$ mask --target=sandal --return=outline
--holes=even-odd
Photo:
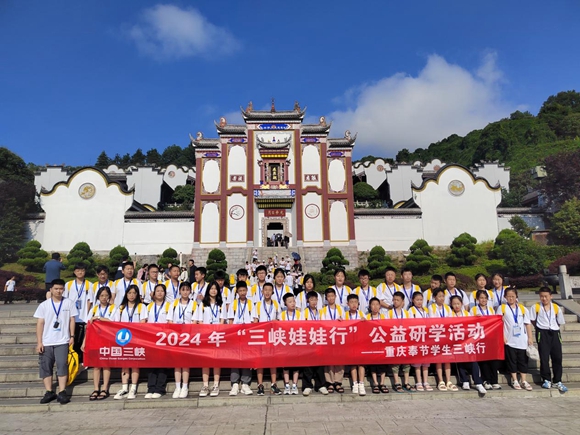
[[[345,392],[344,387],[343,389],[342,384],[338,383],[335,383],[334,388],[336,392],[341,394]]]
[[[449,381],[446,386],[448,391],[458,391],[458,387],[454,385],[451,381]]]
[[[408,383],[406,383],[403,387],[404,390],[411,393],[416,392],[416,389]]]
[[[332,384],[327,387],[328,393],[334,393],[335,390],[333,385]]]
[[[99,396],[100,392],[99,390],[94,390],[89,397],[90,402],[91,401],[93,401],[97,400],[98,396]]]
[[[380,394],[380,390],[378,385],[376,385],[372,387],[372,393],[375,394]]]
[[[440,382],[439,383],[437,387],[439,391],[447,391],[447,388],[444,382],[442,381]]]
[[[403,389],[401,384],[395,384],[394,387],[394,391],[398,393],[403,393],[404,390]]]
[[[524,389],[528,391],[532,391],[533,388],[532,387],[527,381],[523,381],[521,384],[521,385]]]
[[[425,391],[432,392],[433,390],[433,389],[428,382],[424,382],[426,383],[423,383],[423,388],[424,386]]]
[[[417,383],[415,387],[416,391],[420,391],[421,392],[425,391],[424,387],[423,386],[421,383]]]
[[[97,398],[97,400],[103,400],[107,399],[110,395],[109,391],[107,390],[102,390]]]
[[[387,386],[385,385],[379,385],[379,390],[380,388],[381,393],[388,394],[389,392],[389,390]]]

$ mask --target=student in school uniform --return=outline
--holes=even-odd
[[[159,266],[155,264],[149,264],[147,271],[147,280],[142,283],[141,294],[143,298],[143,303],[146,305],[150,304],[153,298],[154,293],[156,285],[161,283],[158,278],[159,276]]]
[[[230,292],[231,296],[230,305],[234,298],[239,297],[236,291],[238,281],[242,281],[246,282],[248,289],[245,296],[249,299],[249,293],[251,286],[251,282],[249,279],[249,275],[247,269],[239,269],[236,273],[236,280],[230,286]]]
[[[154,291],[153,301],[147,307],[148,314],[147,323],[158,324],[166,324],[170,319],[170,313],[171,303],[167,301],[167,290],[165,284],[157,284]],[[148,389],[145,399],[157,399],[166,394],[167,380],[167,368],[153,368],[149,370],[148,379]]]
[[[351,381],[352,382],[351,389],[352,393],[362,396],[366,396],[366,391],[364,383],[365,377],[365,365],[354,365],[350,367]],[[364,313],[358,308],[359,304],[358,297],[356,294],[349,294],[347,297],[348,308],[345,313],[345,320],[366,320]]]
[[[370,313],[370,299],[374,298],[379,300],[379,306],[381,303],[381,298],[383,298],[383,295],[379,293],[377,289],[369,284],[370,276],[370,272],[365,269],[361,269],[358,274],[359,282],[360,285],[353,290],[353,293],[359,297],[359,309],[365,313]]]
[[[113,302],[117,307],[121,306],[126,292],[131,285],[137,286],[139,292],[140,290],[140,282],[133,277],[134,271],[134,267],[132,263],[126,262],[121,265],[122,278],[117,279],[114,283],[113,294]],[[144,295],[140,292],[140,301],[143,302]]]
[[[492,275],[492,287],[491,292],[493,296],[492,297],[491,301],[495,310],[503,304],[507,303],[505,296],[505,292],[508,287],[504,285],[504,276],[500,273],[496,273]]]
[[[191,299],[191,286],[189,282],[185,281],[180,283],[180,298],[173,301],[173,302],[168,320],[168,323],[183,324],[192,324],[195,311],[198,306],[196,302]],[[189,393],[188,386],[190,371],[190,367],[176,367],[174,370],[175,384],[175,389],[171,398],[177,399],[178,398],[182,399],[187,398]]]
[[[505,350],[506,368],[511,378],[511,386],[516,390],[520,390],[523,388],[528,391],[532,391],[532,387],[526,380],[528,369],[528,357],[526,353],[527,347],[533,343],[532,334],[531,323],[528,310],[522,304],[518,304],[517,300],[518,294],[515,288],[508,287],[505,291],[504,296],[507,302],[499,307],[497,313],[502,316],[504,324],[504,334]],[[519,371],[522,383],[518,382],[518,377],[517,377]]]
[[[95,305],[90,309],[88,323],[96,321],[118,321],[117,315],[118,313],[114,305],[110,303],[112,296],[112,292],[108,286],[104,286],[97,290]],[[90,401],[107,399],[110,395],[109,391],[110,385],[111,368],[103,368],[95,367],[93,370],[93,376],[94,390],[89,397]],[[84,353],[86,341],[86,334],[81,347]],[[100,384],[101,376],[101,371],[103,380],[102,389]]]
[[[124,292],[123,298],[117,310],[116,318],[119,322],[132,323],[146,323],[148,315],[146,306],[141,303],[141,297],[138,285],[134,284],[130,284]],[[122,368],[122,387],[113,398],[116,400],[127,399],[131,400],[136,398],[139,376],[139,368]],[[131,387],[129,390],[129,380],[131,380]]]
[[[194,318],[197,324],[217,324],[221,323],[223,302],[219,284],[214,281],[207,285],[206,293],[202,302],[195,311]],[[210,367],[204,367],[202,370],[202,376],[203,386],[199,393],[199,397],[207,397],[205,396],[215,397],[219,395],[219,388],[221,368],[213,368],[214,380],[213,386],[210,393],[209,386]]]
[[[313,291],[315,291],[315,281],[314,277],[310,274],[306,274],[303,278],[303,282],[302,289],[296,296],[296,303],[297,309],[303,311],[309,307],[308,294]],[[323,306],[322,298],[317,297],[316,301],[318,310],[321,310]],[[349,288],[345,286],[345,288]]]
[[[255,303],[255,313],[253,311],[254,323],[275,321],[280,319],[281,311],[280,305],[276,301],[272,299],[273,291],[274,287],[272,283],[265,282],[261,288],[262,300]],[[277,395],[281,395],[282,393],[276,383],[277,371],[276,367],[270,367],[271,381],[271,394]],[[257,371],[257,378],[258,384],[257,395],[263,396],[265,394],[264,390],[263,379],[264,369],[260,367]]]
[[[345,269],[337,268],[334,273],[334,280],[335,282],[333,286],[336,294],[336,303],[346,309],[348,305],[348,295],[352,293],[352,289],[344,284],[346,279]]]
[[[294,367],[283,367],[284,389],[284,395],[298,395],[298,388],[297,386],[299,374],[299,369]],[[302,320],[301,312],[296,309],[296,301],[293,293],[286,293],[283,297],[283,301],[286,308],[281,314],[281,321],[291,321]],[[290,385],[290,376],[292,376],[292,385]]]
[[[336,303],[336,293],[334,288],[330,287],[325,290],[325,298],[327,302],[326,306],[320,310],[320,320],[336,320],[340,321],[344,320],[344,309]],[[344,393],[344,389],[342,385],[344,373],[344,365],[334,365],[330,366],[325,366],[324,371],[326,384],[325,385],[329,393],[333,393],[335,391],[338,393]]]
[[[289,293],[293,295],[292,289],[288,286],[285,283],[286,274],[284,268],[277,268],[274,272],[274,289],[273,298],[280,306],[283,311],[285,308],[283,297],[284,295]]]
[[[483,387],[487,390],[497,390],[501,389],[498,379],[498,372],[500,361],[496,360],[488,360],[484,361],[479,361],[478,363],[483,382]],[[489,292],[484,289],[479,289],[476,294],[476,304],[470,311],[471,316],[486,316],[495,315],[495,312],[489,298]]]
[[[476,307],[478,302],[477,297],[478,292],[482,290],[488,292],[488,301],[493,307],[493,292],[486,289],[487,283],[487,279],[485,275],[481,273],[475,274],[476,289],[470,293],[469,299],[470,301],[470,308]]]
[[[371,374],[371,385],[372,393],[376,394],[385,393],[389,393],[388,387],[385,385],[386,373],[386,365],[370,365],[369,370]],[[369,312],[366,316],[366,320],[370,321],[385,320],[387,317],[381,311],[380,299],[374,297],[369,300]]]
[[[540,373],[543,380],[542,387],[546,389],[553,388],[557,388],[560,392],[564,393],[569,390],[562,382],[562,345],[560,331],[560,326],[565,323],[562,309],[552,302],[552,293],[549,287],[542,287],[539,291],[540,302],[531,307],[530,312],[530,320],[534,324],[536,332],[536,338],[540,359]],[[551,377],[550,366],[550,358],[553,372],[553,378]]]
[[[446,297],[446,292],[442,289],[435,289],[433,292],[434,303],[428,308],[430,318],[443,318],[452,316],[451,308],[445,303]],[[443,391],[458,391],[458,389],[451,381],[451,367],[450,363],[436,363],[436,369],[438,380],[438,390]],[[445,379],[443,376],[443,370],[445,373]]]
[[[171,303],[175,300],[179,298],[179,288],[181,281],[179,280],[180,272],[180,267],[177,265],[172,265],[168,267],[169,279],[164,282],[164,284],[167,290],[167,294],[166,298],[167,302]]]
[[[440,289],[443,278],[441,275],[436,274],[431,276],[430,283],[430,288],[423,292],[423,305],[427,310],[434,302],[433,294],[436,289]]]
[[[245,280],[239,280],[236,284],[236,295],[229,307],[228,311],[224,318],[224,323],[233,324],[249,324],[253,322],[253,314],[254,306],[252,301],[247,298],[248,290],[247,284]],[[231,385],[230,396],[236,396],[240,391],[245,395],[252,395],[251,384],[251,368],[232,368],[230,376]],[[237,277],[241,277],[240,272]]]
[[[256,269],[256,273],[255,271],[257,281],[251,288],[249,292],[249,296],[248,298],[252,300],[254,305],[263,300],[263,288],[266,283],[267,269],[265,265],[259,265]]]
[[[86,271],[86,266],[82,263],[77,263],[74,267],[74,271],[75,279],[66,283],[63,297],[71,300],[77,308],[78,314],[75,318],[75,328],[73,349],[77,352],[80,364],[83,365],[83,358],[84,354],[81,349],[82,344],[84,340],[86,329],[86,323],[90,309],[92,304],[89,293],[91,289],[91,283],[85,279]]]
[[[68,377],[68,349],[74,340],[74,318],[78,313],[75,303],[69,299],[62,298],[65,282],[60,279],[53,279],[50,291],[50,297],[39,305],[33,316],[37,319],[36,333],[37,343],[36,350],[39,355],[39,372],[46,391],[40,403],[45,404],[56,399],[61,404],[69,403],[70,399],[65,391]],[[56,363],[59,394],[55,393],[52,389],[53,371]]]
[[[457,284],[456,275],[452,272],[447,272],[445,275],[445,283],[446,287],[445,294],[445,304],[450,306],[450,298],[456,295],[461,297],[463,306],[465,310],[469,310],[469,296],[464,290],[456,288],[456,282]]]
[[[225,285],[226,274],[225,271],[219,270],[214,273],[214,280],[218,283],[222,297],[223,304],[222,308],[222,312],[226,317],[230,305],[233,298],[233,293],[228,286]]]
[[[109,274],[108,267],[104,265],[99,265],[96,269],[97,278],[96,282],[92,284],[91,289],[89,293],[89,298],[91,305],[95,305],[98,303],[97,296],[96,296],[99,290],[104,287],[108,287],[111,292],[114,284],[112,280],[109,280]]]
[[[207,291],[207,287],[208,283],[205,280],[207,273],[206,267],[198,267],[194,273],[195,282],[192,286],[192,293],[191,297],[198,305],[198,306],[202,304],[204,298]]]
[[[405,296],[405,303],[403,308],[406,309],[410,308],[413,293],[418,292],[422,292],[421,287],[416,284],[413,284],[413,274],[410,268],[403,268],[401,273],[402,279],[402,283],[399,289]]]
[[[393,377],[393,387],[395,392],[400,393],[404,391],[411,392],[415,392],[416,388],[410,385],[409,381],[410,365],[408,364],[395,364],[391,366]],[[393,295],[392,302],[393,306],[388,312],[387,317],[388,319],[405,321],[403,320],[410,318],[408,311],[404,309],[405,303],[405,296],[403,292],[398,291]],[[401,370],[403,373],[403,383],[400,382],[399,373]],[[416,292],[413,294],[422,295],[421,292]]]
[[[415,370],[416,382],[415,389],[420,392],[427,391],[433,391],[433,390],[428,381],[428,371],[430,364],[428,363],[417,363],[412,365]],[[414,318],[425,319],[429,317],[429,311],[423,306],[424,298],[423,294],[419,292],[415,292],[413,295],[412,304],[408,311],[409,315],[409,318]]]
[[[313,390],[325,395],[329,394],[328,390],[325,385],[324,368],[323,366],[311,366],[303,368],[303,377],[302,386],[303,396],[309,396]],[[306,295],[308,305],[302,312],[302,320],[315,321],[320,320],[319,300],[319,296],[317,292],[311,289]]]
[[[400,286],[395,282],[396,276],[396,272],[395,268],[391,267],[387,267],[384,273],[385,277],[385,281],[377,286],[377,290],[383,295],[383,299],[381,301],[381,305],[383,308],[383,313],[386,314],[386,310],[392,309],[392,302],[393,296],[395,292],[400,291]]]

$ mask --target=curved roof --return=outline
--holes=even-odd
[[[52,195],[56,190],[60,186],[69,186],[73,179],[79,175],[84,172],[90,171],[98,173],[103,179],[108,187],[112,185],[116,186],[122,194],[127,195],[133,195],[135,188],[127,189],[118,182],[111,180],[107,173],[100,169],[95,167],[85,167],[75,171],[68,177],[67,181],[62,181],[57,183],[49,190],[42,189],[41,195]]]
[[[453,169],[459,169],[467,173],[472,179],[474,184],[481,182],[485,184],[488,189],[493,190],[500,190],[501,188],[499,181],[495,186],[491,186],[486,178],[475,176],[473,174],[468,168],[462,165],[458,164],[448,164],[439,169],[432,178],[423,179],[423,180],[420,186],[415,186],[414,183],[411,183],[411,187],[413,191],[423,191],[429,183],[434,183],[438,184],[440,178],[442,174],[448,170]]]

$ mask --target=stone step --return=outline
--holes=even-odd
[[[37,356],[36,347],[35,349],[35,342],[33,345],[29,344],[25,345],[19,344],[3,344],[0,348],[0,356],[10,356],[27,355],[31,357],[33,356]]]
[[[7,334],[34,334],[36,330],[36,324],[22,324],[20,325],[0,325],[0,335]]]
[[[36,338],[35,334],[29,334],[23,334],[22,335],[14,334],[9,335],[5,334],[0,335],[0,345],[11,344],[36,344]]]
[[[186,399],[172,399],[170,394],[158,399],[143,399],[143,392],[138,392],[137,398],[133,400],[115,400],[111,397],[104,401],[89,401],[88,397],[73,397],[72,401],[64,407],[55,401],[44,405],[38,403],[43,392],[34,398],[13,399],[0,399],[0,413],[16,413],[105,410],[176,408],[188,408],[226,406],[242,406],[249,407],[286,404],[311,403],[351,403],[355,401],[368,402],[382,401],[430,399],[437,400],[461,400],[474,398],[478,394],[475,390],[452,392],[431,392],[375,394],[368,392],[366,396],[353,395],[348,388],[344,394],[330,394],[326,396],[313,392],[308,398],[301,395],[293,396],[273,396],[268,393],[264,396],[244,396],[230,397],[227,390],[221,391],[218,397],[199,398],[196,394],[192,394]],[[485,400],[519,398],[561,398],[576,397],[580,396],[580,384],[569,384],[569,393],[563,394],[554,389],[547,390],[536,387],[530,392],[524,390],[518,391],[508,388],[489,392],[483,397]]]
[[[0,327],[4,326],[5,325],[36,325],[37,321],[37,319],[33,317],[33,313],[30,313],[29,315],[18,317],[0,318]]]
[[[34,368],[38,368],[38,356],[36,353],[31,355],[7,356],[0,357],[0,369],[19,369]]]

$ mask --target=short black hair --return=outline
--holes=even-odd
[[[107,271],[108,274],[109,272],[108,267],[104,265],[99,265],[98,267],[97,265],[96,272],[97,274],[101,273],[103,271]]]
[[[344,269],[342,268],[337,268],[334,273],[335,278],[338,275],[336,274],[342,273],[346,278],[346,273]]]
[[[474,280],[476,281],[481,277],[486,278],[486,282],[487,280],[486,276],[482,273],[479,273],[475,275]]]
[[[150,264],[148,267],[148,271],[152,270],[153,269],[158,269],[159,271],[159,266],[156,264]]]
[[[409,272],[412,273],[412,270],[408,267],[404,267],[401,271],[401,275],[405,273],[405,272]]]
[[[214,274],[214,278],[217,282],[218,279],[223,280],[225,280],[226,274],[225,276],[225,272],[221,270],[217,270]]]
[[[432,297],[435,298],[438,294],[443,292],[443,293],[446,291],[440,288],[438,288],[433,290]]]
[[[548,287],[544,286],[539,289],[539,293],[547,293],[545,292],[552,294],[552,290]]]
[[[283,302],[286,303],[287,299],[292,298],[294,298],[295,297],[293,293],[288,293],[284,294],[283,298]]]
[[[325,294],[325,298],[328,294],[335,294],[336,296],[336,292],[334,288],[330,287],[326,289],[324,293]]]
[[[448,277],[452,277],[456,278],[456,277],[455,273],[454,273],[450,271],[446,273],[444,277],[446,281]]]
[[[394,272],[396,275],[396,269],[393,267],[390,266],[388,267],[384,270],[384,274],[385,274],[390,271]]]
[[[98,300],[103,292],[107,292],[110,299],[112,297],[112,293],[110,288],[107,286],[103,286],[97,291],[96,298],[94,299]]]
[[[403,292],[399,291],[395,291],[393,294],[393,299],[396,296],[401,298],[404,302],[405,298],[405,294]],[[415,292],[418,293],[420,292]]]
[[[372,297],[369,301],[369,307],[370,309],[370,305],[375,301],[379,303],[380,305],[380,300],[378,298],[374,297]]]
[[[274,271],[273,275],[274,277],[280,273],[285,277],[286,275],[285,270],[281,268],[276,268]]]
[[[359,298],[358,295],[354,293],[347,295],[347,302],[353,299],[356,299],[358,302]]]
[[[512,286],[508,286],[505,290],[504,296],[508,294],[506,293],[509,291],[513,291],[515,294],[517,298],[518,296],[518,292],[516,288]]]
[[[65,285],[65,281],[63,279],[57,278],[59,279],[54,279],[51,283],[51,287],[55,285],[60,285],[64,286]]]
[[[274,285],[270,282],[265,282],[262,288],[262,291],[267,287],[271,288],[273,292],[274,288]]]
[[[176,268],[180,269],[179,265],[175,264],[171,264],[173,265],[169,266],[169,270],[173,270],[171,269]]]
[[[306,298],[307,300],[311,298],[312,297],[314,297],[318,299],[318,294],[317,292],[312,290],[313,291],[309,291],[306,295]]]
[[[182,288],[190,288],[191,290],[191,283],[188,281],[184,281],[180,283],[179,287],[180,291]]]
[[[83,263],[79,263],[81,262],[74,264],[74,270],[86,270],[86,265]]]
[[[123,263],[122,264],[121,269],[123,270],[128,266],[134,267],[132,266],[134,265],[130,262],[125,262]]]
[[[61,258],[60,254],[56,252],[54,252],[51,257],[52,259],[57,260]]]
[[[361,269],[358,273],[358,277],[369,276],[370,278],[370,272],[366,269]]]
[[[443,280],[443,278],[442,276],[438,274],[435,274],[431,276],[431,280],[440,282],[440,284]]]
[[[450,307],[452,303],[455,299],[461,300],[460,301],[463,306],[463,300],[461,296],[457,295],[453,295],[453,297],[452,295],[449,301],[449,302]]]
[[[240,288],[246,288],[247,290],[247,283],[245,281],[241,280],[240,280],[236,282],[236,290]]]
[[[246,269],[242,268],[236,272],[236,276],[248,276],[248,271]]]
[[[487,291],[485,290],[478,290],[476,293],[476,299],[480,299],[478,298],[482,295],[485,295],[487,300],[488,298],[489,300],[489,295]]]
[[[256,274],[261,271],[267,272],[267,270],[266,266],[262,265],[258,265],[260,266],[256,267],[256,271],[255,269]]]
[[[204,267],[198,267],[196,270],[196,271],[205,276],[207,273],[207,269]]]

